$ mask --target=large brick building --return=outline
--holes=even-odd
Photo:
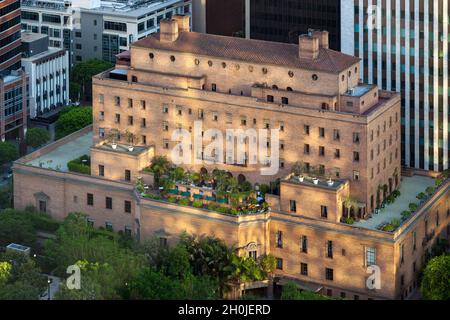
[[[449,181],[436,183],[433,174],[426,172],[401,176],[400,158],[400,99],[397,94],[381,91],[376,86],[359,83],[359,59],[328,49],[328,32],[315,32],[299,37],[299,45],[232,38],[189,32],[188,17],[177,16],[161,22],[161,32],[134,43],[129,53],[119,55],[116,67],[93,78],[94,125],[43,148],[17,161],[14,168],[15,207],[20,208],[33,205],[59,219],[74,211],[86,212],[94,225],[132,232],[141,240],[155,235],[171,243],[183,232],[214,235],[239,249],[240,254],[254,256],[271,253],[277,258],[276,283],[283,284],[286,279],[294,279],[301,287],[347,298],[397,299],[410,296],[417,285],[417,277],[425,256],[437,238],[449,238]],[[224,170],[255,185],[280,179],[280,195],[266,194],[269,211],[243,215],[233,215],[165,202],[146,197],[133,186],[138,180],[152,186],[153,178],[145,169],[156,155],[171,156],[178,141],[172,141],[172,134],[181,128],[192,132],[197,120],[202,120],[203,130],[214,129],[279,129],[279,171],[272,176],[261,175],[259,170],[268,164],[228,163],[214,154],[192,152],[192,161],[209,159],[211,161],[183,166],[192,171]],[[67,162],[85,154],[90,154],[91,175],[69,172]],[[367,266],[377,265],[381,272],[381,287],[376,290],[367,287]],[[429,187],[429,194],[408,217],[400,218],[418,193]],[[141,140],[133,149],[119,133],[111,143],[111,129],[132,133]],[[304,176],[292,174],[293,167],[299,161],[304,161]],[[393,219],[400,224],[391,230],[380,228]],[[179,185],[190,195],[198,190],[190,185]],[[397,189],[401,195],[392,203],[392,196]],[[244,139],[246,150],[251,139]],[[266,145],[277,144],[271,138]],[[350,217],[357,221],[348,225]]]

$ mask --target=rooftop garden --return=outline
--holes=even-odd
[[[384,201],[377,201],[378,204],[372,215],[368,219],[358,221],[350,217],[344,217],[342,222],[349,224],[353,224],[357,226],[387,232],[394,232],[403,224],[407,221],[419,211],[446,181],[448,177],[448,172],[444,172],[439,178],[435,179],[430,177],[422,176],[403,177],[399,190],[393,190],[391,194],[387,194],[387,190],[386,186],[380,186],[378,194],[383,194]]]
[[[193,172],[187,171],[180,167],[172,166],[169,162],[166,157],[155,157],[152,162],[152,165],[143,171],[148,172],[153,174],[155,183],[153,187],[144,185],[142,179],[138,179],[136,185],[136,190],[145,198],[164,201],[184,206],[188,206],[237,216],[242,215],[262,213],[267,212],[269,208],[267,204],[264,200],[264,195],[268,192],[269,186],[263,185],[254,187],[247,181],[239,181],[229,173],[221,170],[214,170],[211,174],[204,170],[197,172]]]
[[[409,210],[405,210],[400,213],[401,218],[394,218],[379,225],[376,229],[387,232],[393,232],[397,229],[415,213],[426,203],[429,198],[431,198],[436,191],[445,181],[448,176],[446,173],[445,177],[439,178],[435,180],[435,185],[426,187],[423,192],[419,192],[416,196],[417,201],[411,202],[407,205]],[[388,197],[382,207],[383,210],[386,205],[392,204],[395,200],[395,196],[393,199]],[[400,192],[398,192],[398,196],[400,196]]]
[[[330,168],[326,170],[324,166],[311,166],[304,163],[305,162],[298,161],[293,165],[291,174],[289,178],[290,182],[309,183],[316,185],[331,187],[336,187],[340,185],[334,178],[338,176],[338,169],[334,169]]]

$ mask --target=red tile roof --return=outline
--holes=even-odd
[[[347,69],[361,60],[358,58],[328,49],[321,49],[318,58],[314,60],[310,60],[300,59],[298,54],[299,46],[295,44],[290,44],[257,40],[253,40],[192,32],[181,32],[177,40],[173,42],[163,42],[159,41],[159,34],[151,35],[132,44],[131,46],[157,49],[178,52],[183,52],[201,55],[234,60],[258,64],[266,64],[296,68],[333,73],[339,73]]]

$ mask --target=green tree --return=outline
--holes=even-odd
[[[41,275],[41,271],[33,260],[28,256],[18,253],[7,252],[7,253],[0,255],[0,265],[4,264],[5,260],[9,266],[7,266],[6,277],[3,281],[3,285],[0,285],[0,300],[37,300],[44,291],[46,287],[46,276]]]
[[[70,95],[72,100],[78,100],[80,97],[83,101],[88,102],[92,102],[92,77],[102,72],[114,67],[114,64],[110,62],[95,59],[91,59],[79,63],[74,66],[71,71],[70,76],[71,90]]]
[[[13,194],[12,181],[8,181],[10,182],[4,187],[0,188],[0,210],[3,209],[10,208],[12,205]]]
[[[92,124],[92,107],[68,107],[60,112],[59,118],[56,122],[56,139],[59,139],[70,134],[79,130],[91,124]]]
[[[170,167],[170,163],[167,158],[168,157],[162,156],[155,156],[152,161],[151,165],[150,166],[150,170],[154,175],[155,186],[160,186],[161,176],[165,174],[169,171]]]
[[[313,292],[307,291],[300,291],[297,286],[294,282],[290,281],[285,285],[283,286],[282,291],[281,300],[333,300],[333,298],[318,294]]]
[[[5,246],[11,243],[16,243],[24,245],[33,246],[36,240],[36,231],[32,223],[25,214],[21,214],[17,211],[12,209],[6,209],[1,213],[0,226],[0,246]]]
[[[33,148],[37,148],[46,143],[50,140],[50,136],[47,130],[46,130],[42,128],[32,128],[27,130],[26,137],[26,141],[27,145],[32,147]]]
[[[8,162],[10,162],[16,160],[19,156],[19,154],[15,145],[9,142],[5,141],[6,142],[0,142],[0,166]]]
[[[47,241],[44,246],[44,251],[47,256],[53,259],[58,266],[57,272],[60,274],[65,274],[66,267],[77,262],[84,274],[88,276],[93,289],[100,287],[101,291],[95,291],[96,296],[106,299],[117,299],[122,297],[122,292],[125,288],[127,283],[134,279],[145,263],[145,259],[144,255],[128,247],[124,247],[119,235],[114,233],[105,231],[101,232],[89,225],[86,214],[76,213],[70,213],[57,232],[55,240]]]
[[[443,255],[441,256],[435,257],[429,261],[423,272],[423,276],[421,284],[421,288],[422,294],[425,299],[432,300],[450,300],[450,255]]]

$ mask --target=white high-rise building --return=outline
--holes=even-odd
[[[69,51],[71,64],[94,58],[114,62],[117,54],[128,49],[131,43],[148,35],[159,31],[159,22],[176,14],[191,14],[192,10],[191,0],[113,0],[107,1],[97,0],[93,1],[83,0],[21,0],[22,12],[22,29],[36,33],[41,33],[49,35],[49,46],[59,48],[63,48]]]
[[[362,59],[360,71],[363,81],[377,84],[384,89],[402,92],[402,163],[407,166],[438,171],[449,169],[449,116],[448,112],[449,92],[448,80],[449,76],[448,60],[449,46],[449,9],[450,5],[448,0],[341,0],[342,23],[341,28],[342,52],[358,56]]]

